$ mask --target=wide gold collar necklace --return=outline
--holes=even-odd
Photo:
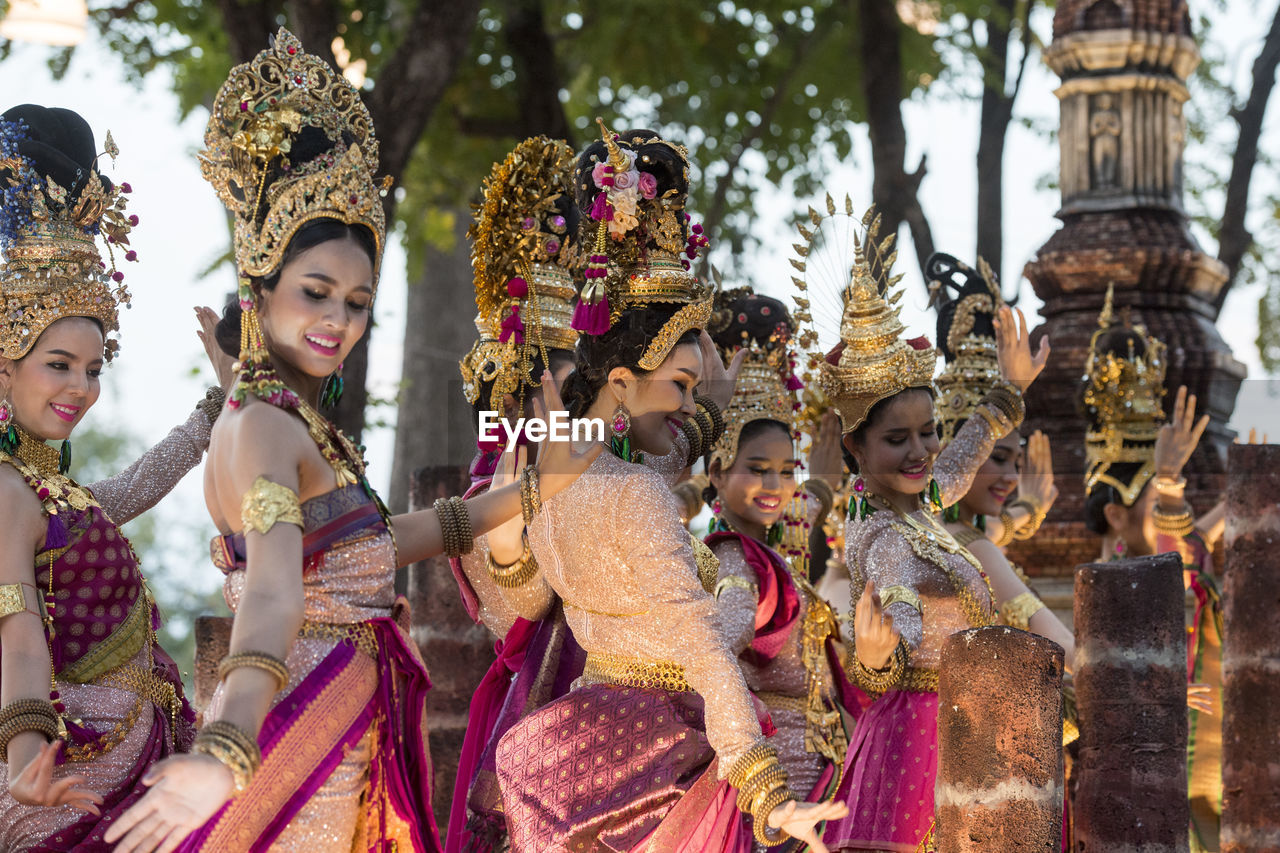
[[[19,438],[19,443],[14,455],[27,466],[45,478],[53,477],[61,474],[60,468],[62,452],[31,434],[15,422],[14,426]]]

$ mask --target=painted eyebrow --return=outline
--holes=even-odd
[[[682,372],[688,375],[690,378],[697,379],[697,374],[689,368],[681,367],[675,369],[679,372]]]
[[[63,350],[57,349],[47,351],[47,355],[53,355],[60,356],[67,359],[74,360],[78,360],[78,356],[76,354]]]
[[[303,273],[302,276],[304,277],[318,280],[331,286],[337,286],[338,282],[327,274],[317,271]],[[362,292],[372,294],[374,289],[367,285],[362,285],[357,288],[357,292]]]

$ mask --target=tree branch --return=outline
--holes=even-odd
[[[228,38],[232,58],[235,63],[243,63],[249,61],[260,51],[268,47],[268,38],[276,32],[276,22],[280,7],[279,3],[266,0],[259,2],[247,2],[243,0],[218,0],[217,4]]]
[[[1251,179],[1258,157],[1258,144],[1268,102],[1276,81],[1277,67],[1280,63],[1280,7],[1278,7],[1269,31],[1253,66],[1251,89],[1245,106],[1234,115],[1240,130],[1228,181],[1219,235],[1219,258],[1228,268],[1228,280],[1216,299],[1215,307],[1220,310],[1228,292],[1236,279],[1245,256],[1253,244],[1253,237],[1245,225]]]
[[[322,59],[334,69],[340,71],[332,50],[332,43],[337,33],[337,9],[333,0],[287,0],[286,4],[288,27],[301,42],[308,53]]]

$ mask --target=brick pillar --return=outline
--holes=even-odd
[[[427,702],[434,784],[433,808],[443,837],[445,831],[457,773],[457,764],[466,727],[470,700],[484,673],[494,659],[492,639],[484,628],[473,623],[465,611],[447,559],[439,556],[408,568],[408,597],[412,607],[412,636],[427,663],[432,683]],[[464,494],[469,485],[467,467],[440,466],[420,469],[415,472],[410,491],[410,509],[430,508],[437,498]]]
[[[1075,799],[1075,851],[1131,850],[1146,853],[1185,853],[1189,850],[1187,756],[1187,654],[1181,559],[1175,552],[1159,555],[1078,566],[1075,587],[1075,682],[1081,733]]]
[[[958,632],[947,639],[942,649],[938,693],[938,772],[935,797],[937,849],[950,853],[975,853],[997,850],[1055,853],[1061,849],[1063,798],[1062,708],[1063,649],[1051,640],[1017,629],[995,626]]]
[[[1228,450],[1227,559],[1223,593],[1225,632],[1223,652],[1223,770],[1224,798],[1220,840],[1222,853],[1255,853],[1280,850],[1280,624],[1275,610],[1280,592],[1280,560],[1276,559],[1280,536],[1280,445],[1235,445]]]
[[[220,663],[228,653],[233,619],[228,616],[214,616],[206,615],[197,617],[194,625],[195,641],[194,694],[190,701],[197,712],[202,713],[207,707],[219,682],[218,671]]]

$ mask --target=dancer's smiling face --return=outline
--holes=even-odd
[[[1014,431],[996,442],[990,455],[979,469],[968,492],[961,501],[962,507],[969,515],[998,516],[1017,486],[1023,459],[1020,434]]]
[[[631,437],[633,449],[652,455],[665,456],[671,452],[682,422],[696,413],[693,393],[703,373],[702,353],[695,339],[675,346],[661,364],[651,372],[640,373],[624,367],[615,368],[609,373],[608,386],[614,399],[622,402],[631,414]],[[610,422],[606,427],[607,435],[613,426]]]
[[[794,445],[786,426],[776,421],[758,419],[743,429],[744,438],[739,440],[738,452],[729,468],[722,468],[718,460],[712,463],[709,478],[730,520],[747,529],[743,531],[758,538],[783,515],[796,490],[796,459]]]
[[[64,317],[49,325],[26,356],[19,360],[0,359],[0,383],[7,392],[18,422],[33,435],[46,440],[67,439],[88,410],[98,399],[100,392],[100,375],[104,362],[104,338],[102,328],[95,320],[83,317]]]
[[[324,377],[336,371],[368,327],[374,291],[373,263],[366,249],[352,236],[323,242],[300,252],[283,267],[276,286],[258,294],[259,316],[270,352],[298,371],[314,378]]]
[[[911,387],[874,406],[868,420],[858,429],[844,437],[845,446],[857,460],[859,473],[873,491],[912,495],[922,493],[929,484],[933,460],[939,452],[939,441],[936,431],[933,397],[926,389]]]

